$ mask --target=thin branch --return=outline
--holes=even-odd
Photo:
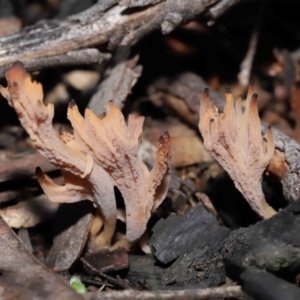
[[[138,56],[132,57],[134,58],[129,58],[130,52],[130,47],[119,47],[113,58],[110,62],[104,73],[103,77],[103,81],[99,84],[98,90],[93,96],[90,101],[88,106],[97,116],[104,112],[106,108],[106,104],[112,99],[117,106],[122,109],[124,101],[130,92],[135,83],[140,76],[142,71],[142,65],[137,65],[138,61]]]
[[[250,79],[252,67],[257,47],[257,44],[259,33],[257,29],[254,29],[250,39],[249,46],[248,50],[245,57],[240,66],[240,71],[238,75],[238,79],[240,84],[244,86],[248,86],[250,82]]]
[[[18,60],[22,61],[27,66],[27,62],[31,65],[33,60],[40,60],[36,63],[35,68],[39,68],[46,63],[39,59],[47,57],[57,56],[81,49],[94,47],[100,45],[106,45],[108,49],[112,49],[122,45],[132,45],[151,32],[160,28],[164,34],[168,33],[181,24],[188,22],[196,16],[205,12],[214,5],[219,0],[199,0],[181,1],[168,0],[164,1],[160,0],[150,1],[137,1],[142,5],[139,9],[131,8],[117,4],[124,2],[116,0],[103,0],[86,10],[65,20],[46,20],[25,28],[18,32],[12,35],[0,38],[0,66],[6,65]],[[57,60],[57,58],[51,58],[50,62]],[[148,3],[153,5],[149,5],[143,6]],[[59,60],[63,59],[59,56]]]
[[[102,272],[98,272],[99,276],[103,277],[104,278],[109,282],[114,285],[123,289],[132,289],[132,287],[123,280],[119,278],[120,279],[116,279]],[[101,297],[98,299],[102,299]]]
[[[88,48],[86,49],[70,51],[65,54],[50,56],[42,57],[35,59],[29,59],[24,62],[24,66],[27,71],[36,71],[45,68],[49,68],[49,67],[53,68],[63,66],[84,65],[91,64],[100,63],[111,58],[111,55],[108,53],[102,54],[98,49]],[[5,73],[11,66],[10,62],[9,64],[0,66],[0,77],[4,77]]]
[[[140,291],[130,290],[111,292],[103,292],[87,293],[84,295],[85,299],[92,300],[120,300],[118,299],[127,300],[139,299],[148,300],[154,300],[158,299],[165,300],[174,299],[178,300],[189,299],[206,299],[229,298],[234,297],[238,298],[243,296],[242,290],[240,286],[226,286],[222,287],[201,289],[181,290],[174,290],[152,291]]]
[[[213,19],[217,19],[219,17],[232,6],[241,1],[239,0],[221,0],[218,4],[211,8],[209,12],[210,12],[210,14]]]

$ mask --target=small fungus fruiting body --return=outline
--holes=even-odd
[[[273,216],[276,212],[273,208],[268,205],[263,194],[261,183],[263,173],[274,153],[275,147],[271,128],[269,127],[267,133],[267,146],[265,150],[261,133],[261,128],[257,105],[257,95],[254,91],[254,84],[251,84],[249,89],[244,111],[242,108],[242,100],[240,96],[235,102],[229,88],[226,92],[226,102],[223,113],[219,113],[217,108],[211,105],[209,97],[209,92],[207,88],[202,95],[201,99],[199,129],[204,140],[204,146],[207,150],[229,174],[238,190],[242,193],[254,211],[263,219]]]
[[[6,73],[8,88],[0,87],[0,92],[15,110],[21,123],[28,133],[37,150],[52,163],[62,170],[62,174],[65,180],[65,185],[61,186],[56,184],[38,168],[36,174],[39,183],[50,200],[56,202],[74,202],[86,199],[93,201],[98,207],[102,214],[104,225],[100,240],[100,245],[109,245],[115,230],[117,214],[114,192],[114,186],[118,187],[123,196],[126,208],[126,236],[129,241],[137,240],[144,232],[151,213],[162,201],[166,195],[170,178],[171,147],[169,134],[165,132],[160,138],[156,157],[153,168],[150,172],[142,161],[138,158],[137,153],[143,125],[144,117],[129,116],[127,125],[121,110],[110,101],[107,105],[107,113],[98,117],[90,109],[86,109],[84,117],[80,114],[74,101],[70,102],[67,115],[73,127],[73,134],[68,133],[61,130],[57,133],[52,126],[54,108],[52,104],[44,105],[42,86],[31,79],[30,75],[24,70],[22,63],[16,62]]]

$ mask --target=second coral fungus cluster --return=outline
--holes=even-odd
[[[261,126],[257,106],[257,96],[254,85],[251,83],[245,105],[245,109],[243,110],[241,96],[235,101],[229,89],[227,89],[226,96],[226,102],[223,113],[219,113],[217,108],[211,105],[207,88],[201,98],[200,117],[199,128],[204,140],[204,145],[207,150],[219,163],[228,173],[234,182],[236,187],[244,196],[254,211],[263,219],[273,216],[276,212],[266,201],[262,189],[261,182],[263,173],[274,153],[275,145],[270,126],[267,132],[267,143],[265,148],[264,146],[261,131]]]

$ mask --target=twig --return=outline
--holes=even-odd
[[[159,14],[159,10],[162,4],[156,5],[140,11],[131,13],[124,13],[124,7],[118,6],[114,6],[101,14],[102,3],[98,3],[89,9],[89,16],[86,15],[86,11],[71,17],[64,21],[56,20],[43,21],[32,26],[26,27],[18,33],[4,37],[0,39],[0,65],[5,65],[20,59],[24,63],[28,60],[38,59],[51,56],[61,55],[76,50],[113,42],[116,47],[125,35],[144,24],[150,22],[154,15]]]
[[[98,275],[104,278],[109,282],[123,289],[132,289],[132,287],[128,284],[125,283],[123,279],[118,278],[116,279],[102,272],[98,272]],[[98,298],[101,299],[103,298]]]
[[[262,1],[261,5],[254,19],[255,25],[255,27],[252,33],[249,44],[248,50],[245,57],[240,66],[240,72],[238,76],[239,83],[245,87],[249,85],[250,81],[251,72],[255,55],[256,53],[258,40],[259,36],[259,32],[258,28],[260,28],[262,23],[263,16],[265,9],[265,1]]]
[[[161,28],[163,33],[168,33],[179,25],[187,22],[196,16],[207,11],[218,0],[196,0],[182,1],[166,0],[145,1],[141,2],[142,6],[146,3],[158,3],[154,5],[147,5],[137,9],[128,9],[124,6],[116,4],[123,1],[111,0],[102,0],[87,10],[72,16],[65,20],[47,20],[28,27],[23,28],[20,32],[4,37],[0,39],[0,66],[9,64],[17,60],[21,60],[26,66],[26,61],[31,61],[47,57],[62,55],[77,50],[107,44],[109,49],[115,48],[121,45],[131,45],[135,43],[145,35],[157,29]],[[34,68],[40,68],[40,64],[36,64]]]
[[[252,67],[257,47],[257,43],[259,34],[257,29],[254,29],[254,30],[251,36],[248,50],[245,57],[240,66],[240,71],[238,75],[238,79],[240,84],[244,86],[248,86],[249,85]]]
[[[161,1],[159,0],[120,0],[119,3],[121,5],[128,7],[140,7],[149,5],[153,5],[158,3]]]
[[[156,300],[158,299],[163,300],[174,299],[178,300],[189,299],[208,299],[227,298],[234,297],[238,298],[243,296],[242,290],[240,286],[226,286],[222,287],[201,289],[181,290],[175,290],[149,291],[140,291],[130,290],[111,292],[87,293],[84,295],[85,299],[92,300],[120,300],[118,299],[127,300],[139,299],[148,300]]]
[[[81,281],[84,283],[86,283],[90,285],[98,286],[102,287],[103,286],[111,288],[115,288],[115,285],[105,282],[104,282],[99,279],[100,280],[94,279],[92,279],[88,277],[85,277],[81,276]]]
[[[215,19],[219,17],[227,10],[232,6],[233,6],[239,2],[241,1],[239,0],[221,0],[218,4],[211,8],[210,11],[209,11],[212,18]]]
[[[113,58],[106,69],[103,76],[103,80],[98,87],[98,91],[94,94],[89,103],[88,107],[92,109],[98,116],[105,111],[105,108],[108,101],[113,100],[115,105],[121,108],[123,107],[123,102],[131,91],[131,89],[135,84],[137,80],[140,76],[142,72],[142,66],[137,65],[138,61],[138,55],[130,59],[129,57],[130,53],[130,47],[120,47],[116,52]]]
[[[103,54],[97,49],[88,48],[88,49],[70,51],[65,54],[51,56],[34,59],[29,59],[23,62],[25,67],[27,71],[36,71],[44,68],[64,66],[83,65],[89,64],[100,63],[111,58],[111,55],[108,53]],[[0,77],[4,76],[5,72],[11,67],[11,64],[7,64],[0,67]]]

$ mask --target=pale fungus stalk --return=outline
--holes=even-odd
[[[263,194],[261,183],[263,173],[274,153],[275,146],[271,129],[269,126],[267,133],[267,145],[266,149],[264,148],[257,106],[257,94],[254,93],[254,85],[251,83],[243,112],[242,106],[242,99],[238,98],[235,102],[229,88],[226,92],[226,102],[223,113],[219,113],[215,106],[211,106],[208,89],[205,90],[201,98],[199,129],[204,140],[204,146],[207,150],[229,174],[238,190],[242,193],[252,208],[263,220],[273,216],[276,212],[273,208],[268,205]]]

